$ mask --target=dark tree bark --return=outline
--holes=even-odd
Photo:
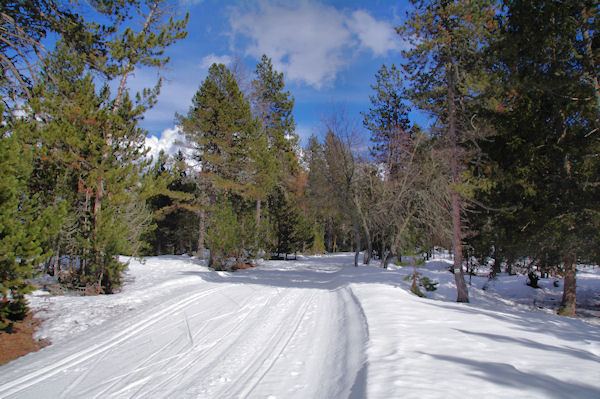
[[[328,229],[328,237],[327,250],[330,254],[331,253],[333,252],[332,235],[333,237],[332,228],[332,220],[331,215],[328,219],[327,227]]]
[[[200,210],[199,215],[199,220],[198,233],[199,231],[198,240],[197,257],[201,258],[202,260],[204,257],[204,251],[205,229],[205,212],[204,210]]]
[[[386,251],[382,259],[382,264],[384,269],[387,269],[390,261],[392,257],[392,252],[390,251]]]
[[[372,245],[372,240],[368,239],[367,244],[367,248],[364,255],[363,260],[363,264],[370,264],[371,258],[372,260],[372,254],[373,250]]]
[[[494,279],[495,277],[501,273],[501,264],[500,266],[501,260],[497,248],[494,249],[493,262],[494,262],[492,268],[491,272],[489,276],[490,279]]]
[[[457,291],[457,302],[469,302],[468,294],[468,290],[465,282],[463,269],[462,240],[461,203],[461,199],[459,194],[454,187],[452,190],[452,213],[453,235],[454,267],[454,274]],[[452,183],[455,185],[459,183],[458,158],[458,149],[456,125],[456,113],[454,101],[455,101],[454,90],[453,65],[451,64],[448,70],[448,100],[449,135],[451,155],[451,172]]]
[[[576,307],[576,256],[570,253],[568,257],[565,261],[564,266],[565,271],[564,278],[564,284],[562,301],[558,313],[559,314],[564,316],[575,317]]]
[[[355,243],[356,247],[355,251],[354,264],[355,267],[358,267],[358,263],[359,255],[361,248],[361,237],[360,230],[358,222],[355,216],[354,220],[355,219],[353,224],[355,236]]]

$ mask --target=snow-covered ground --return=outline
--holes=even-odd
[[[425,275],[440,282],[438,290],[421,299],[409,292],[409,283],[402,279],[412,272],[412,267],[384,269],[373,266],[352,267],[353,254],[316,257],[299,257],[297,261],[271,261],[261,263],[258,267],[233,273],[210,271],[203,262],[191,258],[168,256],[147,258],[144,264],[132,259],[125,286],[120,294],[94,297],[64,297],[32,296],[32,307],[45,319],[38,337],[50,339],[54,344],[0,367],[0,398],[10,398],[438,398],[600,398],[600,328],[593,317],[573,319],[555,316],[550,308],[560,299],[561,286],[555,287],[552,280],[541,280],[542,290],[526,287],[524,278],[504,276],[489,284],[484,277],[473,277],[470,289],[471,304],[456,304],[453,277],[446,269],[449,262],[439,258],[418,269]],[[600,276],[594,268],[578,273],[578,292],[589,305],[600,299]]]

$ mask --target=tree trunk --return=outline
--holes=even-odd
[[[198,239],[197,257],[198,257],[203,260],[204,256],[204,250],[205,228],[205,212],[204,210],[200,210],[199,212]]]
[[[363,264],[370,264],[370,262],[372,258],[372,252],[373,250],[372,245],[372,241],[369,239],[367,239],[367,248],[363,258]]]
[[[389,264],[389,262],[392,256],[392,252],[390,251],[386,251],[382,258],[382,264],[384,269],[387,269]]]
[[[367,243],[367,251],[363,258],[363,263],[368,264],[370,260],[372,247],[371,241],[371,233],[367,222],[367,218],[363,211],[358,199],[355,194],[353,199],[356,208],[358,212],[358,216],[361,222]]]
[[[562,301],[557,314],[570,317],[575,317],[576,305],[576,258],[574,254],[569,254],[564,264],[565,273],[564,276],[564,284]]]
[[[54,277],[58,278],[60,274],[60,246],[58,246],[56,253],[56,254],[54,257],[53,273]]]
[[[454,267],[454,274],[457,291],[457,302],[469,302],[468,291],[465,281],[462,263],[463,259],[462,254],[462,234],[461,211],[460,205],[461,201],[459,194],[454,186],[452,189],[452,213],[453,235]],[[454,91],[453,65],[450,65],[448,71],[448,94],[447,94],[449,125],[449,135],[451,154],[451,162],[452,184],[456,186],[459,182],[458,159],[458,148],[456,126],[456,117]]]
[[[327,240],[328,240],[327,246],[327,250],[330,254],[331,253],[333,252],[332,237],[333,236],[332,229],[332,220],[330,216],[328,219],[327,227],[328,229],[328,236]]]
[[[497,248],[494,248],[494,253],[493,258],[494,264],[493,262],[492,270],[490,274],[490,279],[494,279],[497,275],[501,273],[501,269],[500,264],[501,262],[499,254]]]
[[[358,268],[358,261],[361,248],[361,244],[360,229],[356,220],[353,224],[354,224],[355,242],[356,247],[354,261],[354,266]]]
[[[53,263],[52,267],[53,269],[53,276],[57,278],[59,277],[60,271],[60,261],[62,238],[62,234],[63,233],[59,232],[56,239],[55,243],[54,252],[54,256],[51,258]]]
[[[256,202],[256,217],[257,227],[261,226],[260,225],[261,219],[261,201],[259,198]]]
[[[256,203],[256,232],[260,232],[259,227],[260,229],[261,217],[261,200],[257,198]],[[254,254],[257,259],[259,256],[260,251],[259,244],[260,239],[259,235],[260,233],[257,233],[255,239],[255,247],[256,253]]]
[[[209,262],[208,266],[210,267],[214,267],[216,259],[214,253],[211,249],[209,257]]]

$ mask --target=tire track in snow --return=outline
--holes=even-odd
[[[4,398],[51,377],[60,372],[77,365],[115,346],[131,337],[165,317],[184,307],[188,304],[198,299],[218,291],[224,290],[228,286],[223,286],[193,294],[166,307],[147,317],[122,331],[103,343],[95,345],[87,349],[74,353],[51,365],[39,369],[22,377],[16,379],[0,386],[0,398]]]

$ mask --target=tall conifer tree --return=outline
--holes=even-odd
[[[500,39],[494,47],[506,100],[497,106],[493,118],[497,133],[491,140],[480,142],[494,167],[487,169],[487,175],[494,184],[492,190],[481,193],[482,197],[500,207],[510,204],[516,208],[509,212],[493,214],[489,228],[503,232],[492,243],[506,257],[528,258],[528,263],[564,276],[564,288],[560,314],[574,316],[576,307],[576,265],[581,262],[599,262],[600,256],[597,243],[600,236],[599,168],[598,153],[600,142],[598,132],[600,127],[597,79],[600,73],[597,61],[600,50],[589,42],[598,39],[600,19],[598,6],[586,1],[555,2],[551,1],[530,2],[507,1]]]
[[[257,177],[255,187],[256,209],[257,223],[260,224],[261,214],[261,204],[268,194],[272,194],[276,184],[287,190],[292,188],[299,171],[298,159],[296,152],[298,138],[295,132],[295,125],[293,114],[294,99],[288,91],[284,91],[285,84],[283,74],[273,70],[271,59],[263,55],[255,71],[255,77],[251,84],[251,96],[253,110],[260,124],[260,147],[257,146]]]
[[[258,123],[252,114],[249,102],[239,88],[234,76],[224,64],[214,64],[209,68],[208,75],[193,98],[191,106],[186,116],[177,115],[178,124],[182,127],[186,139],[193,151],[193,156],[203,170],[201,174],[208,184],[207,191],[212,213],[218,219],[212,218],[213,233],[222,227],[224,240],[231,236],[222,224],[240,220],[237,214],[234,219],[231,213],[235,207],[246,212],[244,201],[251,196],[258,171],[257,164],[260,160],[254,157],[261,152],[255,148],[262,145],[258,130]],[[224,267],[224,263],[233,250],[242,241],[228,242],[219,242],[218,237],[212,234],[209,240],[211,260],[211,264],[217,267]],[[227,218],[219,221],[218,217]]]
[[[397,32],[412,44],[412,48],[404,53],[408,60],[404,67],[412,85],[409,96],[416,106],[429,112],[437,118],[436,124],[442,137],[446,140],[449,153],[449,161],[451,173],[452,205],[454,268],[458,302],[468,302],[468,293],[463,274],[463,239],[465,231],[462,215],[465,206],[464,197],[461,193],[465,191],[464,182],[461,178],[466,159],[462,144],[471,130],[470,122],[473,115],[470,104],[481,78],[479,66],[481,50],[492,36],[495,25],[495,15],[494,2],[486,0],[469,1],[463,0],[433,0],[429,1],[413,0],[415,8],[404,25]]]

